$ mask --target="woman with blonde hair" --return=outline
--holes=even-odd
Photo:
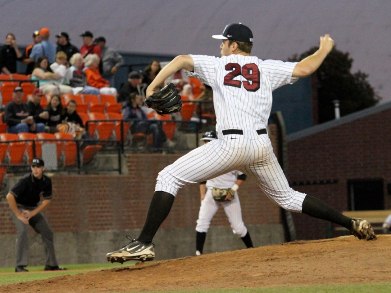
[[[115,88],[111,87],[109,81],[103,78],[99,71],[99,65],[100,59],[98,55],[94,54],[90,54],[85,57],[84,61],[85,69],[84,71],[86,75],[87,79],[87,85],[97,88],[98,88],[101,94],[104,94],[117,96],[117,91]]]

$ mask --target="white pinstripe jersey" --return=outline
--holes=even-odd
[[[272,105],[272,91],[282,86],[291,82],[293,69],[297,63],[272,60],[267,60],[263,61],[255,56],[246,56],[233,54],[228,56],[218,57],[199,55],[190,55],[194,63],[194,71],[204,83],[212,87],[213,91],[213,99],[216,116],[216,131],[220,131],[226,129],[256,130],[266,128]]]
[[[216,177],[212,179],[207,180],[206,185],[207,188],[212,188],[212,187],[224,189],[229,188],[231,188],[236,181],[238,176],[243,174],[242,172],[234,170],[234,171],[229,172]]]

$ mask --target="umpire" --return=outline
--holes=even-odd
[[[17,233],[16,248],[16,265],[15,272],[29,272],[26,268],[28,264],[28,225],[30,225],[34,230],[41,235],[45,248],[46,258],[46,262],[44,270],[49,271],[65,269],[60,267],[59,268],[55,253],[54,245],[53,233],[50,228],[45,217],[41,212],[49,205],[52,197],[52,184],[51,179],[44,174],[44,161],[39,158],[32,159],[31,172],[20,179],[6,196],[9,206],[13,213],[13,219],[16,226]]]

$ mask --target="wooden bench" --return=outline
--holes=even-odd
[[[371,224],[374,230],[378,233],[383,231],[382,225],[383,225],[385,219],[391,214],[391,210],[357,210],[353,211],[344,211],[343,214],[344,215],[351,218],[360,218],[368,220]],[[348,234],[349,232],[346,228],[339,226],[334,226],[332,230],[333,232],[333,236]]]

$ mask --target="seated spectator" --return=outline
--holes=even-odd
[[[183,101],[192,101],[194,99],[192,86],[189,84],[185,84],[183,87],[181,92],[180,93],[181,97]]]
[[[139,95],[145,96],[145,93],[146,85],[142,83],[142,76],[139,72],[135,71],[133,71],[129,73],[128,78],[128,82],[124,83],[121,87],[119,91],[118,102],[124,104],[124,105],[130,102],[130,96],[133,92]]]
[[[23,96],[23,89],[20,87],[16,87],[13,94],[13,100],[8,104],[5,109],[5,121],[8,127],[8,132],[12,133],[31,132],[45,132],[45,125],[42,123],[36,123],[33,116],[29,114],[27,106],[22,100]]]
[[[159,73],[161,69],[161,65],[159,60],[154,59],[151,62],[144,70],[143,75],[143,83],[144,83],[148,86],[155,78],[158,73]]]
[[[101,94],[104,94],[117,96],[117,91],[114,87],[110,87],[109,81],[103,78],[99,71],[99,64],[100,60],[97,54],[89,54],[85,59],[85,67],[86,67],[84,71],[86,75],[87,79],[87,85],[94,87],[99,89]]]
[[[33,94],[29,96],[27,104],[27,107],[29,115],[33,117],[35,122],[38,123],[46,124],[47,120],[48,120],[49,116],[48,112],[43,109],[40,103],[43,96],[46,99],[40,89],[36,89],[33,93]]]
[[[79,52],[79,50],[77,47],[70,43],[70,41],[68,33],[64,32],[60,32],[60,33],[56,35],[57,41],[57,46],[56,51],[57,53],[61,51],[65,53],[67,57],[67,61],[71,60],[70,59],[74,54]]]
[[[72,88],[73,94],[92,94],[97,95],[101,92],[97,88],[87,85],[87,80],[86,75],[83,69],[83,59],[80,53],[76,53],[71,57],[70,61],[71,67],[68,68],[66,75],[66,79],[69,80],[69,84]]]
[[[61,122],[63,111],[63,109],[61,103],[60,96],[58,95],[53,95],[51,98],[46,110],[48,113],[48,119],[46,125],[46,131],[52,133],[58,132],[57,131],[57,127]]]
[[[72,93],[71,87],[61,84],[60,81],[63,78],[59,74],[48,71],[48,59],[45,57],[40,57],[36,63],[36,66],[32,73],[31,80],[39,80],[39,87],[44,94],[49,94],[51,95],[55,94],[59,94]]]
[[[50,68],[52,72],[58,74],[61,78],[61,79],[57,81],[61,84],[68,84],[68,82],[66,79],[66,74],[68,69],[68,65],[67,56],[63,51],[60,51],[56,53],[56,57],[55,62],[50,65]]]
[[[75,100],[70,100],[67,105],[66,110],[65,108],[61,117],[62,122],[57,128],[59,132],[70,133],[77,139],[80,139],[85,133],[83,122],[76,110],[77,105]]]
[[[125,121],[131,122],[131,133],[137,133],[141,132],[147,134],[152,133],[153,139],[153,147],[155,151],[161,151],[164,143],[166,140],[166,136],[162,128],[162,125],[160,121],[152,120],[148,120],[146,114],[141,108],[144,99],[143,96],[132,93],[131,96],[130,101],[123,110],[123,116]]]
[[[83,44],[80,49],[80,52],[83,58],[84,58],[91,54],[96,54],[100,59],[102,55],[101,48],[94,43],[93,36],[92,32],[88,31],[86,31],[79,36],[83,38],[82,39]]]
[[[14,34],[13,33],[9,33],[6,35],[5,44],[1,47],[0,52],[0,73],[9,74],[18,72],[17,71],[17,60],[21,60],[22,58],[22,54],[19,49],[16,43],[16,39]]]

